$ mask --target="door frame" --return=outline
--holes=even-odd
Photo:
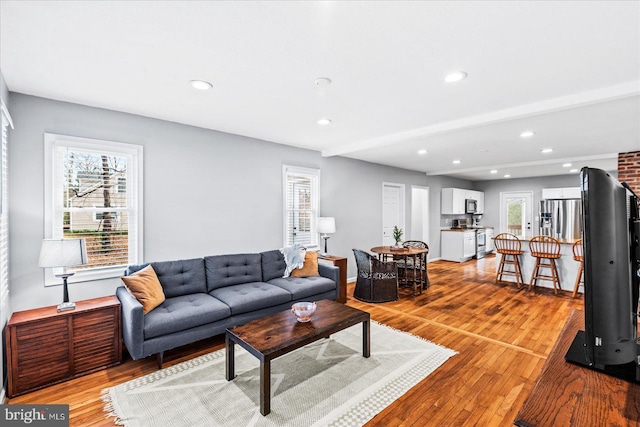
[[[430,236],[430,187],[411,185],[411,240],[419,240],[429,244]],[[422,203],[418,210],[416,203],[417,201],[414,197],[414,190],[417,190],[422,193],[418,201]],[[420,236],[416,236],[417,231],[414,227],[414,225],[418,220],[422,223],[420,228],[422,232]],[[418,212],[418,211],[422,213],[422,218],[416,218],[415,216]]]
[[[381,203],[382,215],[382,219],[381,240],[384,245],[384,193],[387,187],[400,189],[400,197],[398,211],[399,222],[398,227],[402,229],[404,233],[403,235],[406,239],[405,215],[405,184],[399,183],[383,182],[381,194],[382,198]]]

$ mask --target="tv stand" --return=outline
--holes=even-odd
[[[592,369],[588,369],[573,363],[566,362],[564,358],[579,330],[584,328],[584,312],[575,309],[571,314],[548,357],[532,390],[526,398],[515,419],[514,424],[521,427],[606,426],[628,426],[637,425],[640,418],[640,384],[623,380]]]
[[[590,365],[587,361],[585,353],[585,345],[586,333],[582,330],[578,330],[570,347],[565,356],[565,361],[572,363],[609,375],[631,382],[640,383],[640,367],[636,362],[632,362],[621,365]],[[637,352],[640,356],[640,344]]]

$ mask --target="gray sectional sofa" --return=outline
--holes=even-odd
[[[116,295],[121,303],[123,340],[131,356],[135,360],[156,354],[159,368],[161,368],[164,351],[223,333],[229,327],[242,324],[290,308],[294,302],[339,298],[339,268],[319,263],[318,268],[320,276],[283,278],[286,263],[279,250],[260,253],[224,255],[185,260],[156,262],[128,267],[125,275],[131,274],[150,264],[156,272],[167,300],[144,316],[142,305],[122,286],[116,289]]]

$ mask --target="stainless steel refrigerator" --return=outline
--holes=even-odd
[[[563,239],[573,241],[582,238],[581,209],[581,199],[549,199],[540,201],[540,213],[539,211],[540,225],[539,229],[541,235],[548,235],[558,239]]]

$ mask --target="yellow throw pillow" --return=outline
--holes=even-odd
[[[128,276],[120,277],[129,291],[143,306],[143,313],[146,314],[164,302],[165,298],[161,285],[156,274],[151,265],[146,267]]]
[[[291,277],[298,277],[319,276],[318,267],[317,252],[306,252],[305,259],[303,267],[298,269],[294,269],[291,273]]]

